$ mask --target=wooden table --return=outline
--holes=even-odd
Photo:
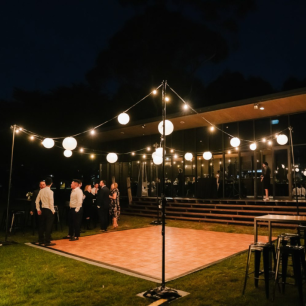
[[[258,240],[258,222],[262,222],[263,221],[268,222],[269,242],[271,242],[272,232],[272,224],[275,223],[280,223],[297,224],[306,223],[306,216],[302,216],[282,215],[265,215],[263,216],[255,217],[254,220],[254,242],[256,243]]]

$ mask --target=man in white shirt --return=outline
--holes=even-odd
[[[47,246],[52,246],[56,244],[51,242],[51,232],[54,219],[54,212],[55,214],[54,205],[54,200],[53,191],[50,189],[52,184],[52,179],[50,178],[45,179],[46,187],[40,190],[35,201],[37,213],[40,217],[39,228],[39,239],[38,243]],[[41,201],[41,207],[39,206]]]
[[[95,185],[94,183],[94,187],[91,189],[91,193],[95,196],[97,195],[99,189],[99,185],[97,182]]]
[[[70,197],[70,207],[68,219],[69,223],[69,232],[68,236],[64,237],[64,238],[68,239],[69,237],[70,241],[74,241],[79,240],[82,214],[82,210],[83,194],[82,190],[79,187],[81,183],[80,180],[74,179],[73,180],[71,184],[71,189],[72,189]]]

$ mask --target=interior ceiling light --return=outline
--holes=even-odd
[[[258,103],[254,104],[254,109],[257,110],[259,109],[259,105],[257,104]]]

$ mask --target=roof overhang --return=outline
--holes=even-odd
[[[180,113],[168,115],[166,119],[171,119],[175,131],[195,128],[209,126],[209,123],[203,119],[203,117],[210,122],[215,125],[233,122],[280,116],[287,114],[306,112],[306,88],[303,89],[280,93],[272,95],[260,97],[206,107],[201,109],[197,109],[198,114],[190,113],[186,114]],[[150,135],[157,134],[157,128],[162,117],[145,120],[132,125],[132,122],[126,126],[113,128],[99,132],[99,141],[104,142],[113,141],[138,137],[145,135]],[[255,103],[264,107],[264,110],[254,108]],[[145,128],[142,127],[145,123]]]

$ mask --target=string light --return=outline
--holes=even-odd
[[[235,150],[238,151],[239,149],[239,147],[236,147]]]
[[[91,154],[90,157],[92,159],[95,157],[94,154]]]
[[[176,158],[179,156],[176,154],[175,153],[173,157]]]
[[[147,151],[150,151],[152,149],[149,147],[147,147]]]
[[[231,154],[231,151],[229,150],[226,152],[229,154]]]
[[[155,89],[149,94],[133,105],[128,109],[124,112],[117,116],[97,126],[90,130],[85,131],[81,133],[73,135],[73,136],[77,136],[83,133],[90,131],[90,134],[93,135],[96,133],[95,130],[102,125],[118,117],[119,120],[120,115],[123,115],[129,117],[126,113],[128,111],[139,103],[145,99],[151,94],[156,94],[157,90]],[[287,143],[288,137],[280,132],[274,134],[276,139],[279,144]],[[46,148],[50,148],[54,146],[54,139],[64,138],[64,137],[58,137],[53,139],[49,138],[44,139],[43,144]],[[231,141],[234,139],[238,139],[240,145],[240,140],[236,137],[235,137],[216,127],[206,119],[203,116],[202,118],[211,125],[209,130],[214,131],[216,128],[222,132],[232,137]],[[191,108],[195,113],[199,113],[193,109],[182,99],[167,83],[167,85],[184,103],[184,109]],[[34,133],[19,127],[14,131],[19,134],[19,131],[23,131],[27,134]],[[31,135],[29,139],[34,140],[36,136],[36,138],[40,139],[45,137],[37,135]],[[250,147],[254,151],[257,147],[257,143],[252,143]],[[167,95],[165,98],[166,101],[171,101]],[[66,150],[72,150],[72,148],[68,148],[63,145]],[[266,142],[266,138],[262,138],[262,142]],[[272,141],[268,141],[268,145],[272,145]],[[72,137],[66,137],[63,142],[68,139]],[[175,151],[171,148],[170,152],[172,153]],[[204,152],[203,157],[205,153],[213,154],[210,152]],[[85,151],[81,147],[80,152]],[[238,146],[234,148],[238,151]],[[229,150],[227,154],[232,154]],[[134,156],[135,152],[130,153]],[[94,158],[93,154],[89,157]],[[174,158],[177,158],[177,155],[174,155]],[[150,151],[150,149],[148,146],[147,150]],[[264,110],[264,107],[259,108]],[[166,124],[166,131],[167,129],[167,122]],[[157,89],[161,87],[161,84]],[[46,146],[46,142],[49,142]],[[171,127],[173,128],[173,123]],[[77,141],[73,138],[75,142]],[[286,142],[284,141],[286,137]],[[168,135],[171,133],[167,134]]]
[[[146,157],[145,153],[143,156],[144,160]]]
[[[84,151],[84,149],[82,148],[80,148],[80,152],[83,153]]]

